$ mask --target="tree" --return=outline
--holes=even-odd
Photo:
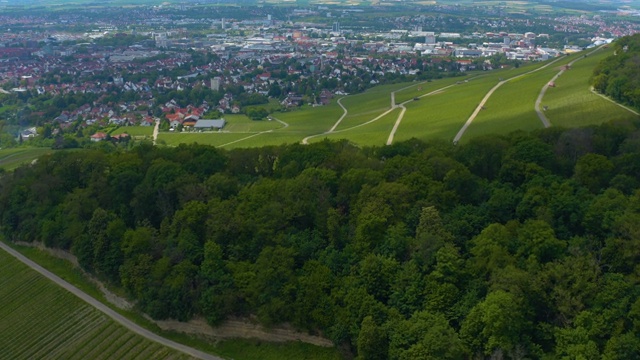
[[[574,177],[580,184],[584,186],[592,192],[597,193],[607,185],[612,176],[611,174],[614,168],[613,164],[605,156],[597,154],[586,154],[577,161],[574,171]]]
[[[366,316],[363,320],[361,325],[357,343],[358,356],[357,359],[367,360],[388,359],[387,350],[388,342],[384,330],[377,325],[371,316]]]

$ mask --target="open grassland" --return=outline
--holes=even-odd
[[[531,130],[544,127],[535,110],[535,102],[542,88],[567,64],[581,55],[568,56],[545,68],[533,73],[525,75],[507,82],[497,89],[485,105],[485,109],[481,111],[462,137],[463,142],[475,136],[496,133],[507,133],[518,130]]]
[[[474,73],[463,76],[439,79],[425,82],[418,82],[410,85],[396,92],[395,97],[396,104],[400,104],[404,102],[431,92],[438,89],[458,82],[462,82],[476,75],[475,71]]]
[[[342,101],[343,106],[348,110],[348,114],[336,129],[337,130],[347,129],[364,123],[371,120],[380,115],[391,107],[391,92],[412,85],[412,83],[402,83],[398,84],[385,85],[374,87],[363,93],[345,97]]]
[[[127,330],[110,319],[105,315],[43,277],[3,251],[0,251],[0,337],[0,358],[6,359],[185,359],[189,357],[143,338]]]
[[[612,54],[612,49],[605,49],[577,62],[567,71],[555,81],[556,87],[548,89],[542,103],[548,107],[546,114],[552,126],[575,127],[596,124],[615,119],[633,119],[638,117],[634,114],[610,102],[591,92],[589,81],[594,67],[603,59]]]
[[[132,137],[149,137],[153,136],[154,126],[122,126],[124,127],[119,127],[110,133],[110,135],[118,135],[123,133],[127,133]]]
[[[361,146],[372,146],[385,144],[389,135],[400,112],[401,108],[397,108],[374,122],[364,125],[312,138],[309,142],[317,142],[326,139],[335,140],[346,139]]]
[[[265,120],[253,120],[242,114],[231,114],[229,115],[225,115],[224,118],[227,122],[223,130],[225,132],[243,132],[252,133],[259,132],[281,128],[283,124],[273,121]]]
[[[9,171],[14,169],[22,165],[30,163],[39,157],[52,152],[55,151],[49,148],[35,148],[22,147],[18,148],[0,149],[0,168]]]
[[[176,146],[182,143],[196,143],[205,145],[220,146],[241,139],[250,137],[256,135],[251,133],[230,133],[218,132],[192,133],[186,132],[184,133],[160,133],[158,136],[158,143],[170,146]]]
[[[260,359],[269,360],[292,359],[323,360],[341,360],[338,349],[321,347],[299,342],[273,343],[250,339],[233,339],[217,341],[209,341],[203,338],[193,337],[185,334],[160,330],[157,326],[144,317],[137,313],[119,310],[119,312],[139,324],[165,337],[183,344],[226,358],[238,360],[247,360]],[[104,297],[93,282],[86,277],[70,262],[53,256],[48,253],[37,248],[20,246],[15,246],[21,253],[80,289],[106,304]],[[5,272],[4,266],[9,262],[4,260],[8,255],[0,250],[0,334],[4,334],[3,325],[4,290],[3,285],[8,280],[6,275],[11,273]],[[38,274],[28,269],[12,258],[8,258],[10,262],[17,263],[16,267],[27,273]],[[3,339],[0,339],[0,359],[4,359],[2,348]],[[65,291],[40,278],[44,281],[60,291]],[[74,305],[85,304],[74,301]],[[149,359],[156,359],[152,356],[145,356]],[[117,293],[123,293],[119,289],[115,289]],[[117,357],[127,359],[127,356]],[[74,300],[73,296],[65,292]],[[64,355],[61,359],[68,359]]]

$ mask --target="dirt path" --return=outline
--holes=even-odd
[[[213,328],[203,318],[197,318],[187,322],[181,322],[172,320],[166,321],[154,321],[161,329],[175,331],[183,333],[217,339],[245,338],[251,338],[271,342],[278,342],[299,341],[323,347],[334,347],[333,343],[328,339],[299,332],[289,326],[279,326],[274,328],[266,329],[257,323],[253,323],[245,319],[232,319],[224,321],[220,326]]]
[[[457,143],[462,136],[481,110],[483,109],[485,104],[494,92],[504,84],[512,80],[528,75],[546,68],[559,61],[565,57],[559,57],[552,61],[547,64],[535,69],[525,73],[508,78],[508,79],[499,81],[485,96],[468,119],[463,126],[459,131],[454,138],[453,143]]]
[[[178,343],[160,336],[136,324],[107,306],[44,268],[13,249],[0,240],[0,248],[55,283],[73,294],[90,305],[102,312],[126,328],[133,332],[150,340],[171,348],[197,358],[208,360],[223,360],[222,358],[208,354],[193,348]]]
[[[387,140],[386,145],[390,145],[393,143],[393,139],[398,128],[402,120],[407,109],[405,108],[404,103],[399,105],[401,109],[401,111],[395,123],[389,136]]]
[[[546,116],[540,108],[541,103],[544,96],[549,87],[549,83],[553,82],[565,71],[562,70],[554,76],[548,83],[544,85],[537,98],[534,107],[535,110],[544,127],[547,128],[551,126],[550,122]]]
[[[153,144],[156,145],[157,141],[158,133],[159,135],[159,130],[160,120],[158,119],[156,119],[153,134]]]
[[[541,103],[544,96],[549,87],[549,84],[556,81],[557,78],[563,74],[566,70],[564,68],[558,72],[552,79],[543,86],[535,103],[534,108],[539,118],[543,124],[545,128],[551,127],[551,125],[548,119],[544,113],[540,108]],[[573,60],[566,65],[569,67],[573,66],[574,63],[584,58],[584,56],[578,58]],[[604,47],[599,47],[587,54],[590,55],[603,48]]]

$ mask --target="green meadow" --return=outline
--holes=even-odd
[[[541,70],[510,80],[497,89],[485,104],[485,108],[478,115],[467,130],[461,140],[465,141],[476,136],[494,133],[507,133],[518,130],[531,130],[544,127],[535,110],[535,103],[538,96],[543,87],[561,70],[563,66],[575,59],[577,55],[568,56]]]
[[[615,119],[636,119],[638,116],[591,92],[589,81],[594,67],[604,58],[612,54],[612,49],[606,49],[577,62],[555,81],[556,87],[548,89],[542,103],[548,107],[546,114],[552,126],[573,127],[592,125]]]
[[[414,137],[425,140],[437,138],[451,140],[462,126],[485,95],[507,72],[490,72],[482,77],[471,79],[458,85],[453,86],[438,93],[420,98],[419,100],[406,103],[407,111],[393,141],[407,140]]]
[[[27,164],[32,162],[41,156],[53,152],[54,150],[47,148],[20,147],[16,148],[0,149],[0,169],[3,169],[7,171],[12,170],[22,165]]]
[[[310,142],[317,142],[326,139],[334,140],[345,139],[362,146],[372,146],[385,144],[390,133],[402,109],[396,108],[391,112],[372,123],[364,125],[357,125],[354,127],[337,131],[332,133],[323,135],[310,139]]]

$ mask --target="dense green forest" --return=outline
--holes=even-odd
[[[640,33],[632,36],[626,36],[619,39],[611,45],[615,48],[614,55],[605,59],[595,68],[591,82],[595,90],[617,101],[639,109],[640,109]]]
[[[344,141],[224,151],[196,144],[165,148],[142,144],[128,151],[122,149],[56,153],[0,178],[0,214],[3,233],[7,240],[42,241],[48,246],[72,250],[84,268],[127,290],[139,308],[154,317],[186,320],[200,314],[214,325],[229,316],[255,316],[266,326],[287,322],[298,328],[330,338],[348,355],[364,359],[542,359],[640,359],[640,304],[640,123],[614,122],[595,127],[575,129],[552,128],[536,132],[477,138],[464,145],[414,140],[385,147],[357,148]]]

